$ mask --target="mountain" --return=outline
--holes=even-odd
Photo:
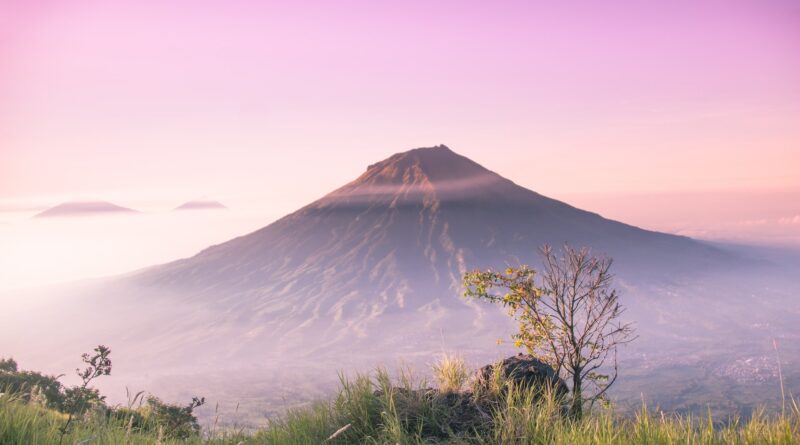
[[[544,244],[588,246],[615,258],[619,267],[655,270],[668,264],[670,270],[731,259],[723,251],[689,238],[650,231],[613,221],[526,189],[441,145],[400,153],[370,166],[359,178],[293,213],[253,233],[207,249],[193,257],[157,267],[140,275],[140,279],[154,285],[188,287],[196,291],[215,289],[275,291],[291,284],[291,298],[302,299],[299,295],[317,291],[339,289],[332,299],[356,292],[367,298],[395,295],[390,300],[428,304],[433,297],[420,291],[421,285],[454,291],[460,287],[460,276],[465,270],[477,267],[500,266],[510,261],[534,262],[537,249]],[[329,276],[340,285],[321,284]]]
[[[227,209],[227,207],[217,201],[207,200],[193,200],[184,203],[173,210],[177,211],[182,210],[190,210],[213,209]]]
[[[137,211],[104,201],[74,201],[60,204],[45,210],[33,216],[36,218],[71,216],[79,216],[97,214],[122,213],[136,213]]]
[[[495,339],[508,337],[515,327],[501,307],[462,298],[461,277],[466,270],[526,263],[538,267],[537,250],[542,244],[585,246],[614,258],[615,287],[621,291],[626,320],[635,321],[639,338],[620,355],[620,368],[627,372],[618,390],[638,407],[642,391],[664,406],[683,408],[717,398],[723,403],[734,393],[724,376],[771,353],[771,336],[786,334],[786,344],[792,344],[798,310],[796,269],[756,269],[745,253],[683,237],[645,230],[605,218],[528,190],[441,145],[399,153],[372,165],[357,179],[259,230],[206,249],[191,257],[106,279],[78,284],[71,290],[44,290],[45,297],[9,297],[30,308],[0,311],[0,349],[56,372],[68,368],[84,349],[99,342],[114,347],[116,388],[134,385],[179,397],[202,388],[204,394],[235,402],[251,400],[250,412],[263,413],[265,407],[285,407],[285,400],[308,400],[335,385],[336,371],[365,371],[380,363],[391,367],[399,360],[424,370],[440,351],[463,353],[472,364],[483,364],[516,351],[508,345],[496,346]]]
[[[209,349],[225,347],[219,354],[251,357],[276,349],[294,355],[305,353],[335,354],[347,347],[363,348],[362,353],[378,354],[398,347],[409,351],[429,349],[444,331],[460,337],[467,348],[473,335],[507,332],[508,324],[501,311],[461,298],[461,276],[469,269],[537,262],[537,249],[544,244],[586,246],[615,258],[617,272],[633,280],[655,276],[664,278],[700,269],[707,270],[731,264],[735,259],[724,251],[689,238],[644,230],[611,220],[530,191],[441,145],[396,154],[369,167],[360,177],[299,210],[255,232],[209,248],[192,257],[142,271],[128,278],[145,295],[159,295],[158,299],[202,306],[202,313],[213,314],[203,325],[211,331]],[[184,329],[192,329],[193,320]]]

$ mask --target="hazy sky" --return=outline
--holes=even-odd
[[[623,219],[665,229],[653,215],[692,215],[685,197],[697,192],[716,203],[721,216],[745,207],[750,210],[730,216],[738,221],[763,220],[800,228],[800,4],[794,0],[517,2],[511,1],[338,2],[152,1],[0,1],[0,211],[23,210],[73,199],[106,199],[141,209],[167,209],[187,199],[208,196],[234,207],[278,217],[358,176],[366,166],[399,151],[442,143],[529,188]],[[652,195],[672,194],[649,213]],[[770,200],[770,215],[760,215],[762,200]],[[713,192],[727,196],[720,205]]]

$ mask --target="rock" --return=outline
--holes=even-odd
[[[478,387],[485,390],[491,389],[495,366],[501,366],[500,370],[502,377],[513,382],[518,385],[530,387],[544,387],[548,385],[555,389],[557,396],[564,397],[569,391],[567,385],[556,373],[554,369],[549,365],[530,355],[520,354],[510,357],[497,364],[490,364],[479,369],[476,374],[476,378],[478,383]]]
[[[372,393],[384,404],[392,403],[392,409],[396,411],[399,417],[408,421],[422,437],[436,440],[457,437],[472,437],[476,432],[488,433],[493,426],[493,413],[503,409],[506,404],[504,391],[492,391],[492,379],[495,365],[487,365],[477,371],[475,391],[467,390],[458,392],[450,391],[443,392],[433,388],[412,389],[404,387],[390,387],[388,396],[385,388],[377,389]],[[568,387],[550,366],[532,356],[520,354],[506,359],[499,363],[503,377],[520,385],[543,388],[547,385],[552,385],[557,395],[562,397],[568,394]],[[567,413],[563,404],[560,413]]]
[[[392,400],[393,408],[398,414],[400,418],[408,419],[416,430],[424,437],[428,439],[443,439],[450,438],[454,435],[458,437],[468,437],[476,432],[487,432],[491,427],[492,418],[491,413],[495,410],[494,400],[475,398],[473,393],[469,391],[461,392],[442,392],[437,389],[430,388],[410,389],[399,387],[394,387],[389,390],[392,396],[388,398],[384,390],[376,390],[373,394],[383,400]]]

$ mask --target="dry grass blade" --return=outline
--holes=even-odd
[[[330,441],[334,439],[346,431],[350,428],[351,428],[352,424],[349,423],[344,426],[340,428],[332,434],[326,439],[326,441]]]

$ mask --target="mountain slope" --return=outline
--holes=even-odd
[[[644,269],[656,269],[672,262],[674,267],[731,259],[721,251],[688,238],[649,231],[606,219],[527,190],[442,146],[400,153],[371,166],[359,178],[303,208],[253,233],[207,249],[194,257],[157,267],[142,274],[140,278],[154,284],[185,286],[193,288],[251,289],[302,278],[318,282],[324,281],[325,274],[334,274],[339,281],[344,271],[358,269],[364,282],[378,283],[378,278],[397,271],[406,280],[444,282],[458,288],[460,274],[467,268],[501,265],[507,261],[534,261],[536,251],[543,243],[585,245],[612,256],[624,267],[640,266]]]
[[[359,178],[301,209],[257,231],[207,249],[193,257],[146,270],[127,278],[147,295],[201,306],[210,318],[202,323],[213,348],[227,348],[221,353],[252,357],[266,350],[334,354],[354,345],[378,355],[390,348],[425,351],[444,331],[462,337],[466,347],[470,338],[506,332],[509,324],[499,310],[460,298],[462,273],[477,267],[502,267],[509,263],[536,263],[536,251],[542,244],[587,246],[616,258],[618,272],[631,279],[654,276],[665,277],[691,270],[728,265],[734,259],[717,249],[688,238],[643,230],[604,218],[527,190],[442,146],[410,150],[370,166]],[[198,322],[193,318],[175,330],[192,330]]]

